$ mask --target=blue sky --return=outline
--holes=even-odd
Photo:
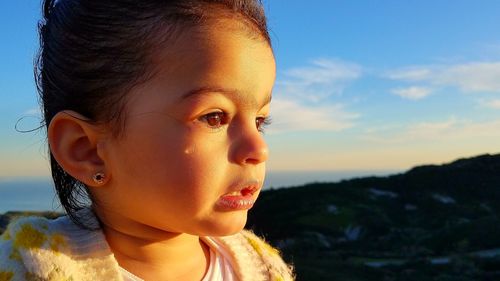
[[[271,151],[268,170],[403,170],[419,164],[438,164],[459,158],[485,153],[498,153],[500,141],[500,26],[500,1],[427,0],[411,1],[299,1],[269,0],[265,2],[277,61],[278,71],[271,113],[273,122],[266,135]],[[48,175],[44,132],[19,133],[14,130],[17,119],[24,117],[18,124],[21,130],[38,126],[36,93],[32,73],[32,60],[37,47],[36,24],[39,17],[39,1],[23,0],[0,2],[0,33],[2,37],[0,48],[0,96],[4,98],[0,105],[0,177],[15,176],[41,176]]]

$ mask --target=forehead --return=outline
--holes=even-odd
[[[271,46],[252,24],[239,18],[224,18],[216,20],[209,20],[205,23],[197,26],[183,29],[180,35],[165,47],[159,49],[154,63],[160,70],[168,73],[178,71],[190,64],[206,65],[221,62],[229,63],[229,62],[240,59],[244,56],[250,57],[260,63],[268,62],[274,64],[274,57]]]
[[[154,92],[161,95],[166,99],[171,99],[197,88],[208,87],[221,87],[235,89],[241,92],[253,93],[258,92],[269,92],[273,85],[275,76],[275,62],[272,50],[267,41],[261,37],[249,36],[248,32],[238,26],[241,22],[229,19],[219,21],[215,24],[185,29],[171,44],[154,51],[158,54],[153,58],[151,67],[155,69],[153,78],[141,86],[141,93]]]

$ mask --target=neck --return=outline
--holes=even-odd
[[[107,241],[114,255],[120,266],[137,276],[145,280],[194,280],[198,281],[202,279],[208,269],[209,263],[209,251],[208,246],[203,243],[198,236],[182,233],[177,233],[165,231],[142,224],[134,221],[116,217],[111,218],[108,213],[107,217],[100,216],[103,231]]]

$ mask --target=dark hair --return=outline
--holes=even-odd
[[[39,24],[40,46],[35,67],[35,76],[46,127],[57,113],[64,110],[72,110],[86,117],[92,122],[107,125],[114,135],[118,137],[123,129],[125,119],[123,115],[124,97],[135,86],[148,80],[152,75],[151,62],[158,45],[167,43],[184,29],[202,24],[221,17],[236,17],[246,23],[245,28],[250,32],[259,36],[271,44],[267,28],[265,15],[260,0],[66,0],[43,0],[43,18]],[[74,213],[85,206],[90,194],[85,185],[67,173],[57,162],[50,151],[51,171],[56,190],[62,206],[73,221],[81,226],[86,226]]]

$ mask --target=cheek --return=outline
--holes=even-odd
[[[109,161],[110,167],[115,175],[119,177],[122,182],[126,180],[129,185],[137,180],[144,182],[149,179],[156,180],[160,177],[167,176],[167,172],[177,167],[182,168],[186,165],[184,158],[186,158],[185,150],[186,146],[182,131],[177,130],[177,133],[171,133],[163,128],[150,128],[144,127],[143,130],[129,130],[126,138],[110,145]]]
[[[227,146],[224,141],[214,134],[209,134],[193,133],[183,142],[184,146],[182,148],[182,155],[178,155],[184,165],[184,168],[188,169],[191,176],[197,178],[201,181],[205,181],[207,178],[218,179],[220,173],[226,168],[227,162]]]
[[[118,184],[123,184],[138,187],[142,190],[146,188],[153,189],[161,188],[166,193],[170,193],[184,197],[192,196],[199,197],[215,186],[227,184],[225,180],[228,176],[228,144],[223,132],[208,132],[186,126],[171,126],[167,128],[144,128],[130,133],[124,142],[114,145],[112,166],[113,174],[117,175]]]

